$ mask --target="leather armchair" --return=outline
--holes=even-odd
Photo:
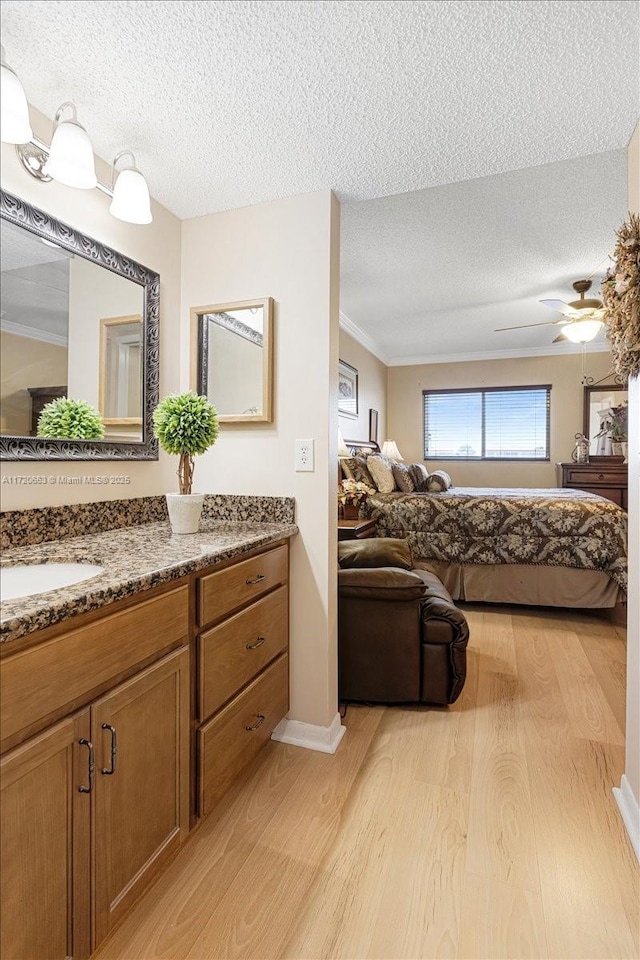
[[[469,635],[467,622],[438,578],[426,570],[405,570],[393,567],[339,569],[338,575],[339,599],[339,700],[392,703],[399,702],[452,703],[458,698],[466,679],[466,651]]]

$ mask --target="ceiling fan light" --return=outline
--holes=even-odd
[[[65,103],[56,112],[55,125],[48,159],[43,168],[43,173],[65,185],[81,189],[91,189],[97,186],[93,149],[91,142],[84,128],[77,122],[75,104]],[[69,120],[60,121],[60,114],[67,106],[72,109],[73,117]]]
[[[590,342],[594,339],[603,327],[603,323],[598,320],[587,319],[576,321],[568,325],[563,327],[562,332],[564,336],[572,342],[577,344]]]
[[[18,77],[11,67],[6,63],[4,50],[2,46],[0,55],[1,63],[1,76],[0,80],[1,98],[0,123],[0,139],[4,142],[14,144],[26,144],[32,140],[33,134],[30,122],[28,104],[24,90]]]

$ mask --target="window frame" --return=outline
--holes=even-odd
[[[440,388],[426,389],[422,391],[423,452],[425,461],[479,462],[502,463],[508,462],[537,463],[546,463],[551,461],[551,398],[552,384],[530,384],[528,385],[509,385],[494,387],[480,387]],[[538,391],[546,390],[545,457],[490,457],[484,455],[486,440],[486,410],[485,395],[490,393],[521,392],[534,390]],[[481,429],[482,454],[478,456],[440,456],[427,453],[427,397],[435,395],[449,395],[466,393],[482,394]]]

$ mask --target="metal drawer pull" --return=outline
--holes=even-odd
[[[252,578],[246,580],[246,584],[249,585],[257,584],[258,583],[265,579],[265,575],[259,574],[256,577]]]
[[[605,475],[601,473],[601,474],[598,475],[598,479],[600,480],[604,480],[605,479]]]
[[[116,729],[111,725],[103,722],[101,729],[110,731],[111,735],[111,764],[110,768],[102,768],[100,772],[104,775],[112,775],[116,772],[117,754],[117,746]]]
[[[261,726],[265,719],[265,715],[257,714],[257,722],[254,724],[245,726],[245,730],[249,732],[255,731]]]
[[[246,650],[253,650],[259,647],[265,643],[267,638],[263,636],[258,636],[256,642],[252,643],[246,643]]]
[[[91,793],[93,789],[95,768],[94,757],[94,750],[92,742],[85,738],[82,738],[78,740],[79,744],[88,748],[88,772],[89,786],[80,785],[77,790],[82,793]]]

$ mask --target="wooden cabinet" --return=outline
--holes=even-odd
[[[569,463],[559,463],[562,475],[562,487],[578,489],[602,496],[613,501],[626,510],[628,501],[628,465],[620,461],[608,462],[611,458],[601,458],[585,464]]]
[[[2,721],[0,815],[2,853],[1,954],[3,960],[84,960],[94,951],[185,840],[198,802],[200,814],[208,813],[268,738],[288,709],[288,546],[280,544],[241,561],[183,578],[179,583],[159,587],[141,598],[79,616],[72,627],[62,623],[3,648],[0,676],[0,716]]]
[[[2,922],[0,926],[0,955],[6,960],[53,960],[88,957],[90,952],[90,842],[91,800],[88,770],[90,721],[88,709],[59,723],[6,755],[1,761],[0,824]]]
[[[198,700],[197,716],[201,724],[197,732],[197,755],[198,811],[201,817],[208,814],[243,769],[255,756],[289,708],[288,661],[288,548],[285,544],[201,578],[198,584],[199,626],[216,623],[198,637],[197,677]]]
[[[94,909],[94,944],[100,943],[187,835],[189,822],[189,650],[182,648],[140,673],[99,700],[91,709],[91,738],[95,748],[94,845],[93,868]]]

